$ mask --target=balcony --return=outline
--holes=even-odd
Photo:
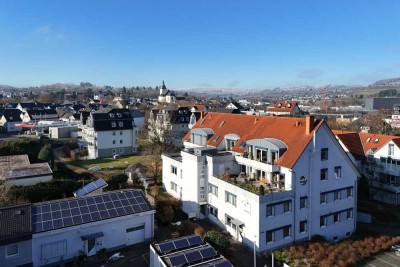
[[[260,177],[257,179],[253,178],[251,174],[247,174],[243,172],[239,174],[234,174],[224,173],[221,175],[212,175],[214,177],[239,187],[243,189],[253,193],[257,195],[263,195],[270,194],[276,192],[282,192],[286,191],[285,186],[285,180],[283,176],[275,172],[270,179],[264,177]]]
[[[244,165],[256,169],[268,172],[280,172],[280,166],[266,162],[265,162],[258,160],[248,158],[241,155],[236,155],[235,158],[238,164]]]

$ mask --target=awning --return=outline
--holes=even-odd
[[[100,237],[101,237],[105,236],[103,234],[103,232],[98,232],[94,233],[86,235],[81,236],[81,238],[83,241],[93,239]]]
[[[241,221],[237,219],[233,219],[232,218],[231,223],[237,225],[235,226],[240,226],[245,224]]]

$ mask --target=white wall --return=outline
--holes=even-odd
[[[32,245],[32,256],[33,266],[39,266],[50,263],[52,261],[46,262],[42,261],[41,256],[41,249],[42,245],[63,240],[67,240],[67,253],[63,258],[64,260],[72,258],[80,254],[78,253],[85,250],[85,242],[81,240],[81,236],[99,232],[103,232],[104,236],[96,239],[97,244],[98,242],[102,243],[95,246],[98,251],[102,248],[110,249],[114,248],[123,247],[126,245],[126,229],[129,228],[140,225],[145,224],[145,239],[151,240],[154,235],[154,211],[149,212],[121,217],[70,227],[41,233],[33,234]],[[53,261],[56,262],[60,260],[59,257]]]

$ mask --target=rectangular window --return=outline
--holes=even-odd
[[[113,140],[113,144],[116,144],[116,140]]]
[[[214,217],[218,218],[218,209],[214,207],[209,205],[209,214],[213,215]]]
[[[291,202],[289,201],[285,202],[284,202],[283,206],[284,204],[284,211],[285,213],[291,211]]]
[[[320,204],[328,203],[327,202],[327,194],[325,193],[321,193],[320,196]]]
[[[124,143],[123,142],[123,140],[120,140],[120,144]]]
[[[340,213],[334,213],[333,218],[334,223],[338,223],[340,220]]]
[[[320,219],[320,227],[326,227],[327,223],[327,220],[326,216],[321,216]]]
[[[171,173],[175,174],[176,176],[177,174],[177,167],[172,165],[171,166]]]
[[[329,160],[328,159],[328,148],[322,148],[321,151],[321,161]]]
[[[214,195],[218,197],[218,187],[210,183],[209,182],[209,186],[208,190],[209,188],[209,193]]]
[[[235,226],[232,222],[233,218],[226,214],[225,215],[225,223],[226,225],[231,227],[233,228]]]
[[[236,206],[236,195],[233,194],[227,191],[225,191],[225,202],[227,202],[235,206]]]
[[[347,210],[346,213],[346,217],[347,219],[351,219],[353,216],[353,210],[349,209],[351,210]]]
[[[116,122],[112,122],[112,127],[115,128],[116,126]]]
[[[334,190],[334,201],[339,200],[340,200],[341,196],[341,191],[340,190],[336,190],[335,192]]]
[[[117,132],[113,131],[113,135],[116,135],[116,133]]]
[[[347,197],[351,197],[353,194],[353,188],[347,188],[346,192],[347,190]]]
[[[341,166],[337,166],[335,167],[334,168],[334,177],[336,178],[340,178],[341,176]]]
[[[272,231],[267,231],[266,234],[266,241],[267,243],[275,241],[274,240],[274,231],[270,230]]]
[[[300,228],[299,226],[300,233],[308,232],[307,231],[307,220],[303,220],[305,221],[300,221]]]
[[[267,205],[266,208],[266,215],[267,217],[275,215],[274,214],[274,205]]]
[[[120,135],[123,135],[123,131],[120,131]]]
[[[328,169],[326,168],[322,169],[321,168],[320,175],[320,180],[327,180],[328,176]]]
[[[11,244],[6,247],[6,256],[9,257],[18,255],[19,251],[19,249],[18,244]]]
[[[114,156],[117,152],[116,151],[116,149],[112,149],[112,153]]]
[[[46,244],[42,244],[41,249],[41,256],[42,260],[53,259],[51,258],[61,257],[65,256],[67,253],[67,240],[61,240],[63,241],[59,241],[51,243]]]
[[[290,236],[290,230],[291,226],[285,226],[283,229],[283,237],[285,238]]]
[[[300,209],[306,208],[307,206],[307,196],[302,196],[304,197],[300,197]]]
[[[119,148],[119,153],[123,153],[124,152],[124,148]]]
[[[173,182],[171,182],[171,190],[175,191],[176,193],[177,191],[177,184]]]
[[[121,120],[119,123],[119,127],[123,127],[123,122]]]
[[[394,144],[389,144],[388,149],[388,155],[390,156],[394,156]]]

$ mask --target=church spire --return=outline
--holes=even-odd
[[[166,89],[165,83],[163,79],[161,90],[162,89]]]

